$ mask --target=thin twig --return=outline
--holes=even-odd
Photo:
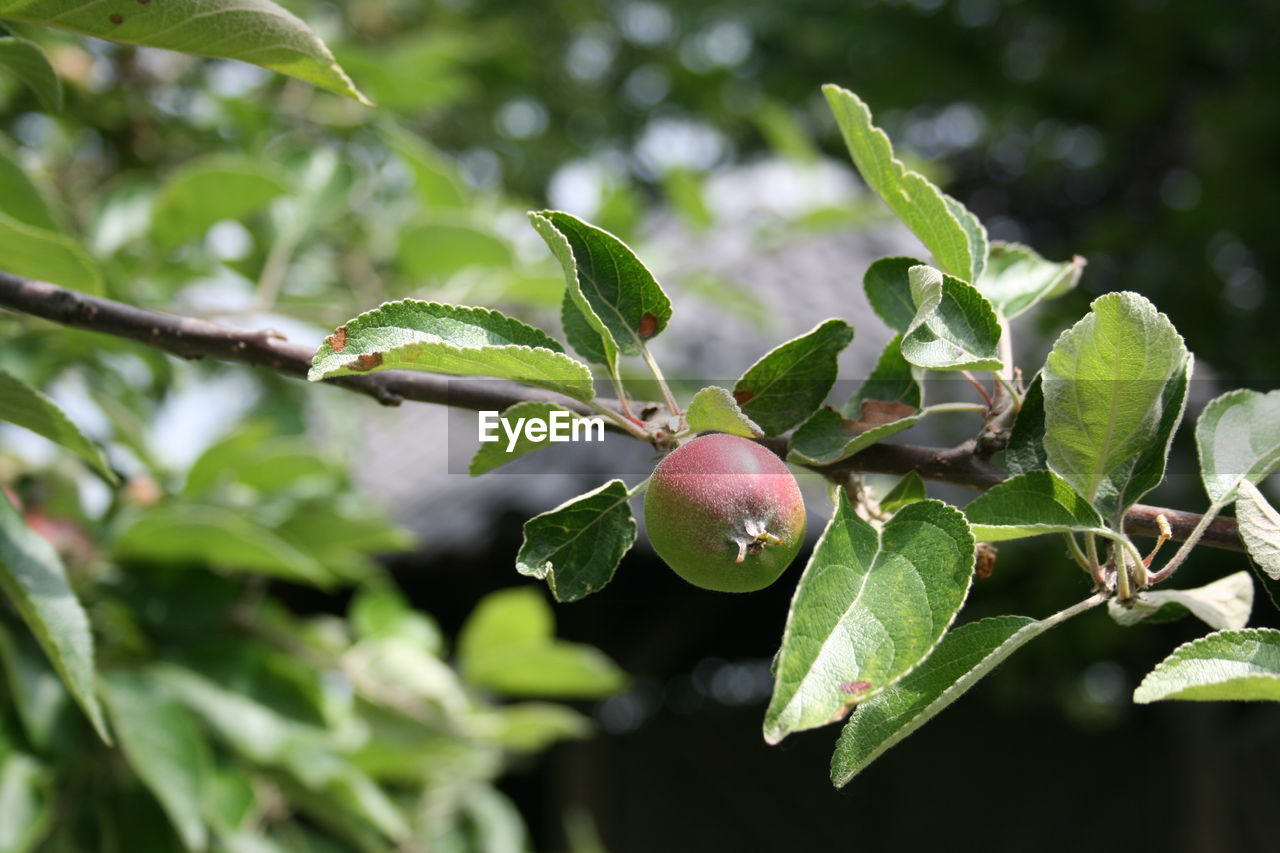
[[[238,330],[207,321],[156,312],[0,272],[0,306],[63,325],[130,339],[188,359],[210,358],[241,363],[296,377],[306,377],[314,353],[311,348],[287,342],[278,332]],[[466,379],[408,371],[381,371],[326,379],[325,383],[368,396],[385,405],[397,405],[406,400],[473,410],[502,410],[523,401],[550,401],[582,414],[594,414],[594,407],[557,393],[502,380]],[[876,443],[831,466],[810,466],[832,480],[853,473],[905,474],[915,470],[925,479],[986,490],[1008,478],[1006,472],[975,454],[975,442],[971,440],[951,448]],[[1185,541],[1198,526],[1202,544],[1220,549],[1245,551],[1233,519],[1215,518],[1204,524],[1200,514],[1137,504],[1125,516],[1125,532],[1154,538],[1160,533],[1156,518],[1163,513],[1175,539]],[[762,444],[785,459],[789,442],[784,436],[760,440]],[[597,399],[599,405],[620,412],[617,400]]]

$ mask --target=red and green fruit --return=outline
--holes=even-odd
[[[746,592],[762,589],[776,580],[794,559],[804,540],[806,515],[802,495],[793,475],[778,457],[752,440],[724,434],[710,434],[693,439],[665,456],[654,470],[645,498],[645,518],[649,540],[657,553],[677,574],[698,587],[727,592]]]

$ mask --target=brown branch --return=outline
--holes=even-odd
[[[0,272],[0,306],[65,325],[134,340],[184,358],[214,357],[305,378],[313,355],[312,349],[285,341],[281,334],[269,331],[245,332],[206,321],[155,312]],[[385,371],[333,378],[324,381],[371,397],[385,405],[397,405],[405,399],[475,410],[502,410],[522,400],[553,401],[579,412],[591,413],[583,404],[553,392],[504,381],[459,379],[406,371]],[[954,448],[875,444],[834,465],[814,468],[831,477],[853,472],[900,474],[916,471],[926,479],[985,490],[1006,479],[1007,473],[979,457],[971,440]],[[1165,514],[1176,539],[1184,540],[1200,518],[1199,514],[1137,504],[1125,517],[1126,532],[1153,537],[1157,535],[1156,515]],[[1244,551],[1233,519],[1219,518],[1212,523],[1201,541],[1215,548]],[[772,438],[762,442],[784,458],[787,451],[787,438]]]
[[[197,359],[206,357],[246,364],[305,379],[315,350],[287,342],[280,333],[268,330],[248,332],[202,320],[155,312],[44,283],[25,279],[0,271],[0,306],[65,325],[133,340],[184,358]],[[501,410],[523,400],[551,401],[585,413],[592,410],[560,394],[500,380],[469,380],[405,371],[383,371],[375,373],[337,377],[323,381],[372,397],[383,405],[397,405],[406,399],[470,409]]]

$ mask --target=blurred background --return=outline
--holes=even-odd
[[[570,211],[627,239],[672,294],[676,314],[654,350],[669,376],[729,383],[765,350],[835,315],[857,328],[836,396],[848,397],[890,335],[861,297],[861,274],[876,257],[922,251],[853,173],[818,87],[833,81],[860,93],[906,159],[981,216],[993,238],[1027,242],[1049,259],[1088,258],[1080,288],[1015,326],[1027,373],[1098,293],[1138,290],[1169,315],[1197,357],[1198,404],[1226,387],[1275,387],[1280,161],[1280,5],[1269,2],[955,0],[663,2],[287,1],[329,44],[376,111],[248,65],[131,48],[38,28],[14,28],[47,49],[67,88],[65,110],[49,114],[17,80],[0,74],[0,156],[20,166],[93,259],[112,299],[318,343],[335,325],[386,300],[409,296],[493,307],[555,330],[564,280],[523,212],[549,206]],[[765,747],[759,728],[796,568],[766,592],[741,597],[685,586],[640,541],[603,592],[552,611],[543,589],[514,573],[522,521],[601,481],[618,453],[647,454],[615,437],[600,454],[534,456],[480,479],[467,478],[458,434],[474,434],[474,415],[414,404],[388,410],[357,396],[235,366],[183,362],[125,343],[0,312],[0,367],[46,390],[103,445],[128,484],[115,493],[38,438],[0,427],[0,480],[59,547],[91,614],[103,666],[152,670],[210,772],[205,817],[222,847],[235,850],[392,850],[408,824],[427,850],[785,851],[840,845],[886,848],[1271,850],[1280,729],[1274,709],[1242,705],[1131,706],[1132,687],[1171,648],[1206,631],[1193,621],[1122,628],[1093,611],[1028,646],[960,702],[838,792],[826,778],[834,727]],[[10,849],[183,850],[156,802],[78,718],[11,615],[0,609],[0,750],[6,779],[41,832]],[[962,617],[1056,612],[1088,591],[1054,541],[1002,546],[994,576],[977,584]],[[1196,511],[1206,505],[1185,426],[1166,483],[1147,501]],[[1178,575],[1192,587],[1245,567],[1242,556],[1201,550]],[[961,419],[914,442],[956,442],[978,426]],[[1261,589],[1250,625],[1280,625]],[[810,480],[811,517],[826,519],[824,490]]]

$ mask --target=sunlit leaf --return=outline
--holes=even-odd
[[[919,265],[908,269],[909,292],[916,307],[915,316],[904,332],[901,344],[902,355],[908,362],[919,367],[940,370],[996,370],[1002,365],[998,350],[1002,331],[992,306],[974,287],[955,277],[947,275],[929,266]]]
[[[111,0],[105,3],[88,0],[0,0],[0,18],[54,26],[114,41],[168,49],[214,58],[241,59],[309,82],[364,103],[368,103],[334,59],[328,48],[302,20],[269,0],[170,0],[152,5],[126,0]]]
[[[1280,581],[1280,515],[1251,481],[1244,479],[1239,482],[1236,515],[1239,534],[1255,564],[1271,579]]]
[[[1007,479],[968,504],[964,510],[976,538],[983,541],[993,542],[1052,533],[1089,532],[1104,531],[1104,521],[1093,506],[1086,501],[1063,479],[1048,471],[1034,471]]]
[[[982,276],[975,282],[975,286],[1005,318],[1014,318],[1044,299],[1062,295],[1076,287],[1086,262],[1079,255],[1066,262],[1052,262],[1045,259],[1029,247],[1019,243],[992,243],[987,267]]]
[[[1231,501],[1237,483],[1243,479],[1256,484],[1280,464],[1280,390],[1265,394],[1242,389],[1229,392],[1214,399],[1202,410],[1196,426],[1196,437],[1202,477],[1209,497],[1216,502]]]
[[[1219,701],[1280,701],[1280,631],[1269,629],[1245,629],[1216,632],[1180,646],[1145,677],[1134,693],[1134,702],[1142,704],[1164,700]]]
[[[1161,622],[1178,618],[1189,612],[1211,627],[1220,630],[1243,628],[1249,620],[1254,598],[1253,581],[1248,571],[1240,571],[1199,588],[1180,590],[1140,591],[1127,606],[1114,599],[1108,600],[1108,609],[1112,618],[1120,625],[1129,626],[1142,621]]]
[[[1089,314],[1060,336],[1046,362],[1042,377],[1045,408],[1045,446],[1049,466],[1108,518],[1118,515],[1163,479],[1170,441],[1183,412],[1192,360],[1171,322],[1143,297],[1133,293],[1109,293],[1094,301]]]
[[[869,108],[856,94],[829,83],[823,89],[856,167],[866,182],[913,231],[934,256],[936,262],[944,271],[965,280],[974,280],[985,264],[985,233],[976,219],[919,173],[907,169],[894,155],[893,148],[886,134],[873,124]]]
[[[775,689],[765,717],[764,734],[768,743],[776,743],[791,733],[828,724],[844,717],[854,706],[882,693],[926,659],[945,633],[967,595],[974,569],[974,540],[962,515],[954,508],[935,500],[919,501],[902,508],[880,530],[858,517],[844,492],[840,490],[837,509],[815,549],[794,594],[776,666]]]
[[[685,413],[687,425],[694,432],[720,432],[750,438],[758,438],[764,434],[762,429],[744,414],[732,394],[728,390],[718,386],[708,386],[699,390],[692,399]]]
[[[564,354],[560,344],[536,328],[488,309],[454,306],[416,300],[389,302],[354,318],[336,330],[316,352],[308,377],[312,382],[331,377],[390,369],[409,369],[452,375],[476,375],[512,379],[563,393],[581,400],[590,400],[595,395],[589,367]]]
[[[948,632],[937,647],[919,667],[882,693],[856,709],[842,731],[832,758],[831,778],[835,787],[842,787],[887,750],[910,735],[963,695],[978,681],[1024,644],[1045,630],[1050,624],[1019,616],[1001,616],[961,625]]]
[[[465,625],[459,640],[459,659],[461,670],[470,683],[513,696],[553,696],[571,698],[588,698],[609,695],[625,685],[625,676],[610,659],[594,647],[560,641],[554,638],[554,617],[542,594],[533,588],[524,587],[499,591],[483,600]]]

